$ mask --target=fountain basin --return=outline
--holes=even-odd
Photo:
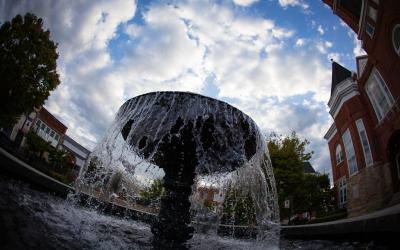
[[[160,198],[160,206],[158,218],[152,226],[154,248],[184,249],[185,242],[192,237],[194,229],[190,224],[192,215],[197,213],[193,200],[195,187],[200,177],[204,177],[202,183],[210,184],[209,177],[219,175],[223,181],[229,174],[230,192],[226,191],[226,183],[218,182],[216,189],[221,190],[221,197],[228,196],[231,208],[228,216],[234,216],[235,202],[236,196],[247,199],[246,203],[250,203],[248,219],[249,226],[257,225],[259,238],[264,238],[266,231],[271,231],[268,235],[276,235],[279,219],[276,190],[271,166],[264,138],[254,121],[240,110],[224,102],[200,95],[186,92],[154,92],[132,98],[124,103],[119,110],[113,123],[102,141],[92,154],[90,162],[80,175],[81,182],[106,186],[109,191],[118,189],[118,182],[122,174],[112,173],[117,168],[132,171],[147,164],[153,173],[158,169],[163,172],[163,194]],[[229,222],[229,218],[220,213],[216,217],[216,224],[222,218]],[[220,207],[213,212],[227,210],[221,201]],[[213,202],[207,206],[216,206]],[[248,206],[242,202],[242,206]]]

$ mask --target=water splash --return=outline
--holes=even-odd
[[[130,99],[119,109],[114,123],[91,155],[87,165],[82,169],[77,183],[78,189],[110,201],[124,202],[133,207],[147,210],[151,207],[160,212],[158,226],[153,226],[153,233],[162,231],[164,226],[171,230],[172,223],[187,224],[189,219],[198,231],[203,231],[206,226],[214,233],[230,234],[234,235],[243,228],[256,230],[258,241],[277,240],[279,228],[279,213],[276,189],[270,161],[264,138],[253,120],[242,112],[226,103],[197,94],[182,92],[154,92]],[[142,204],[144,191],[154,188],[153,181],[163,178],[164,192],[160,192],[160,197],[151,197],[149,204]],[[168,214],[179,214],[175,217],[186,217],[186,209],[188,218],[181,221],[174,221]],[[183,237],[186,241],[192,235],[188,231]],[[189,230],[189,227],[182,227],[181,231]]]

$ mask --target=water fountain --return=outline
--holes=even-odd
[[[158,217],[151,229],[153,235],[152,244],[155,249],[186,249],[186,242],[193,236],[192,218],[191,214],[196,213],[193,196],[200,181],[204,186],[215,185],[228,200],[229,193],[234,193],[233,202],[237,204],[236,197],[247,197],[246,205],[251,204],[253,226],[258,230],[258,239],[263,240],[269,237],[276,237],[279,219],[276,190],[270,162],[264,138],[253,120],[239,110],[223,102],[196,94],[184,92],[154,92],[133,98],[124,103],[118,112],[115,120],[102,141],[92,154],[89,163],[80,173],[79,182],[81,187],[103,186],[104,193],[109,197],[118,192],[129,193],[129,187],[119,184],[123,178],[122,173],[134,175],[135,171],[141,169],[159,176],[163,176],[163,185],[164,191],[160,201]],[[219,223],[222,217],[221,213],[213,223]]]

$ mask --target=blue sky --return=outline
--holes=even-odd
[[[61,84],[51,95],[45,106],[67,125],[69,135],[90,149],[96,145],[113,119],[120,105],[129,98],[151,91],[174,90],[195,92],[223,100],[239,108],[252,117],[266,135],[273,131],[287,135],[294,130],[302,137],[311,140],[309,149],[315,152],[312,161],[313,166],[321,172],[330,172],[330,162],[327,144],[323,137],[332,121],[327,109],[330,92],[331,68],[330,58],[334,59],[351,70],[356,70],[354,57],[363,53],[355,36],[322,1],[308,0],[206,0],[202,1],[186,0],[156,1],[113,0],[84,1],[54,0],[21,1],[0,0],[0,22],[10,20],[13,16],[30,11],[43,18],[46,28],[50,29],[52,38],[59,44],[58,71],[61,77]]]

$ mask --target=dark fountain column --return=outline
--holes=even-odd
[[[193,236],[193,228],[189,226],[190,222],[190,206],[189,197],[191,194],[191,187],[194,182],[195,172],[195,168],[198,164],[196,152],[196,143],[194,140],[194,126],[191,120],[185,122],[179,117],[168,133],[165,134],[159,143],[153,159],[154,163],[163,168],[165,175],[163,180],[165,192],[161,200],[161,208],[157,220],[153,224],[151,230],[153,234],[152,244],[155,249],[187,249],[185,243]],[[138,144],[138,148],[143,150],[144,157],[149,157],[149,155],[154,149],[154,145],[147,145],[147,137],[143,135]],[[124,138],[126,140],[133,121],[129,121],[121,131]]]
[[[161,206],[157,221],[152,226],[151,230],[153,234],[152,244],[155,249],[186,249],[185,242],[192,237],[193,232],[193,228],[189,226],[190,220],[190,206],[189,197],[192,191],[191,187],[193,184],[195,175],[194,171],[197,164],[196,149],[196,145],[193,134],[193,123],[190,121],[184,125],[181,119],[178,119],[174,127],[171,129],[170,134],[165,135],[160,144],[158,149],[158,153],[155,157],[155,162],[164,169],[165,174],[164,179],[164,183],[165,193],[161,200]]]

